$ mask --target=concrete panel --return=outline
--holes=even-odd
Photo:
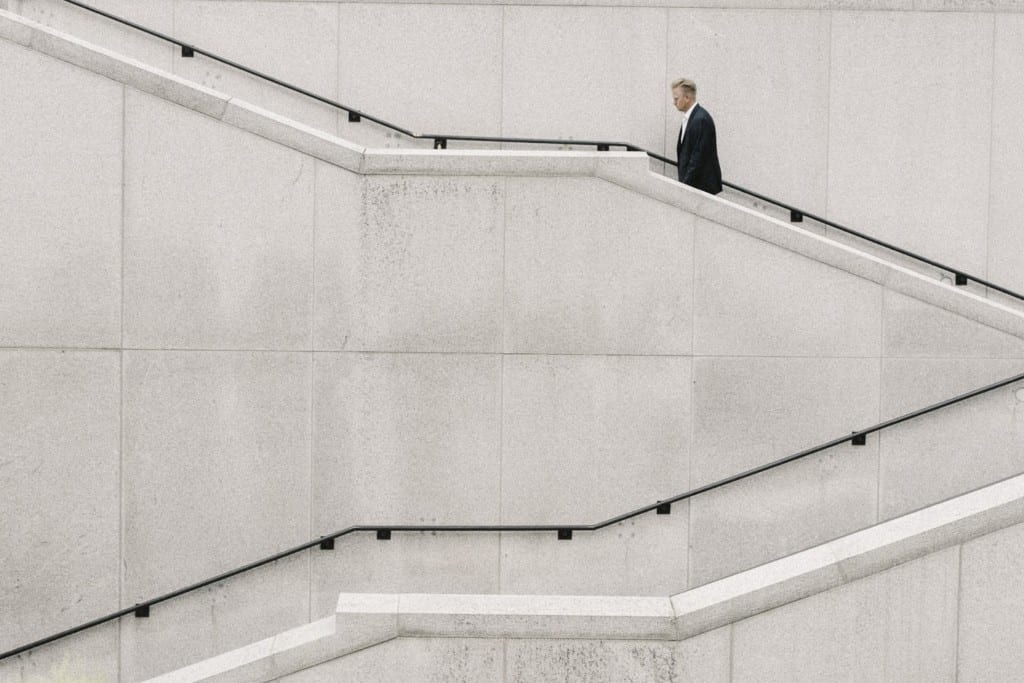
[[[501,134],[502,96],[502,7],[432,4],[339,4],[339,96],[344,103],[417,133],[457,133],[465,135],[497,136]],[[410,147],[412,142],[404,136],[391,137],[367,123],[349,124],[344,116],[341,125],[342,136],[375,147]],[[451,147],[465,147],[466,143],[453,142]]]
[[[450,637],[601,639],[644,640],[674,639],[676,635],[675,615],[670,598],[665,597],[533,595],[400,595],[398,599],[398,630],[401,635],[423,637],[439,636]],[[339,618],[344,618],[344,604],[349,599],[343,594],[339,599]]]
[[[503,641],[495,639],[398,638],[280,679],[280,683],[333,683],[337,681],[364,681],[404,683],[412,680],[425,683],[498,683],[502,681],[504,660]]]
[[[624,595],[664,596],[684,590],[687,584],[687,505],[676,503],[669,517],[652,513],[593,532],[574,532],[572,541],[559,540],[556,533],[504,533],[501,540],[501,592],[515,594]],[[603,520],[572,512],[546,519],[545,523],[591,523]],[[579,486],[572,500],[584,508],[597,498]],[[621,505],[617,512],[624,513],[641,505]]]
[[[733,625],[733,681],[933,681],[954,679],[956,664],[957,592],[959,549],[953,548],[765,613]]]
[[[778,247],[700,219],[697,225],[694,250],[694,353],[713,355],[739,355],[878,356],[880,352],[882,295],[878,285]]]
[[[887,519],[1024,471],[1024,403],[1015,394],[1023,385],[1003,388],[896,426],[881,434],[879,482],[880,518]],[[1024,364],[1019,360],[952,359],[886,359],[883,367],[882,404],[885,417],[894,417],[1020,373]]]
[[[328,534],[354,524],[495,524],[499,516],[501,357],[422,354],[322,354],[315,360],[315,465],[313,522],[316,535]],[[339,591],[408,592],[492,592],[498,589],[498,541],[496,535],[470,536],[396,534],[390,542],[378,542],[372,534],[339,538],[336,552],[319,554],[314,561],[313,591],[316,608],[330,614]]]
[[[980,6],[971,0],[914,0],[914,9],[922,11],[980,12],[1020,12],[1020,5],[1014,0],[991,0]]]
[[[0,661],[0,679],[7,683],[94,683],[119,680],[118,636],[116,623],[96,627],[62,640],[56,643],[33,650],[26,654]],[[44,635],[49,635],[57,629],[51,628]],[[11,644],[17,646],[24,644],[20,642]]]
[[[730,629],[720,629],[682,642],[566,640],[508,640],[506,645],[505,682],[534,683],[544,681],[586,682],[659,681],[672,681],[709,683],[730,681]]]
[[[155,348],[310,349],[311,339],[314,200],[314,163],[303,155],[144,94],[127,92],[125,256],[125,344],[132,347]]]
[[[394,532],[390,541],[378,541],[372,532],[354,534],[337,539],[334,551],[316,551],[312,558],[311,593],[313,618],[334,614],[339,592],[432,593],[484,594],[499,592],[499,540],[497,534]]]
[[[4,346],[71,346],[116,347],[120,345],[121,187],[123,91],[121,85],[4,41],[0,43],[0,120],[0,144],[6,161],[0,168],[0,244],[0,344]]]
[[[172,70],[174,48],[171,44],[59,0],[12,0],[11,10],[19,13],[27,19],[112,51],[138,60],[168,72]],[[159,32],[173,34],[173,0],[89,0],[85,4]]]
[[[710,358],[694,358],[694,451],[690,486],[699,486],[823,443],[879,422],[879,360],[869,358]]]
[[[885,357],[965,358],[1024,358],[1024,340],[945,310],[887,289],[884,296],[883,352]]]
[[[337,99],[338,10],[336,5],[317,2],[232,2],[201,0],[181,0],[175,4],[175,29],[177,37],[211,52],[328,99]],[[179,75],[333,134],[337,131],[338,110],[204,57],[182,58],[178,52],[175,57],[175,72]]]
[[[120,421],[120,361],[117,352],[1,351],[0,360],[0,500],[0,548],[4,548],[0,576],[0,651],[11,649],[117,610],[118,604]],[[81,657],[83,653],[71,646],[68,656]],[[38,664],[26,660],[27,671]]]
[[[877,359],[765,358],[698,358],[694,360],[694,450],[690,487],[706,484],[820,444],[878,422],[879,363]],[[871,438],[865,447],[844,446],[692,499],[691,503],[689,586],[696,586],[870,525],[875,521],[877,481],[877,439]]]
[[[834,449],[695,497],[690,503],[689,587],[699,586],[869,526],[876,521],[877,491],[877,440],[871,438],[863,448],[845,445]]]
[[[124,360],[124,515],[124,603],[128,605],[233,568],[309,540],[310,480],[310,358],[299,354],[215,352],[126,352]],[[262,595],[266,603],[278,599]]]
[[[592,524],[685,491],[689,460],[689,429],[690,360],[685,358],[550,356],[509,356],[505,358],[502,488],[502,522],[506,524]],[[502,537],[502,591],[520,593],[621,593],[649,594],[680,590],[685,584],[685,506],[677,506],[671,517],[645,517],[592,534],[581,533],[570,543],[558,540],[553,533],[544,536],[507,534]],[[608,571],[582,577],[594,562],[600,562]],[[658,555],[675,559],[658,563],[650,549],[658,547]]]
[[[958,680],[967,683],[978,681],[1018,680],[1024,677],[1024,654],[1019,646],[1021,633],[1024,629],[1024,593],[1020,589],[1020,579],[1024,565],[1024,525],[1017,525],[965,544],[962,553],[961,603],[959,619]]]
[[[502,483],[502,522],[509,524],[550,524],[562,519],[599,521],[685,490],[689,467],[690,403],[690,358],[619,356],[506,356],[504,364]]]
[[[623,141],[653,150],[662,149],[664,101],[669,95],[665,76],[666,44],[666,14],[664,10],[641,8],[549,7],[521,6],[506,8],[504,16],[503,115],[504,136]]]
[[[323,163],[317,167],[317,349],[343,350],[446,351],[499,351],[501,342],[502,276],[504,204],[501,178],[377,177],[359,178]]]
[[[490,524],[498,521],[501,429],[501,356],[494,355],[401,354],[317,354],[315,361],[314,527],[324,534],[350,524]]]
[[[309,554],[301,553],[278,562],[152,607],[149,618],[126,618],[121,620],[121,681],[139,681],[195,663],[306,623],[309,615]],[[169,562],[176,564],[189,559],[187,552]]]
[[[995,17],[995,65],[993,89],[991,188],[988,228],[988,276],[991,281],[1018,292],[1024,291],[1024,243],[1020,235],[1021,216],[1024,216],[1024,199],[1019,190],[1021,182],[1020,170],[1024,165],[1024,140],[1019,132],[1020,121],[1024,118],[1024,91],[1019,76],[1024,69],[1024,55],[1019,48],[1024,40],[1024,16],[1017,14],[1002,14]]]
[[[986,219],[989,202],[990,131],[989,126],[992,96],[993,16],[984,14],[892,12],[845,12],[833,14],[830,97],[829,217],[882,239],[975,274],[986,272]],[[948,85],[956,83],[956,94],[951,96]]]
[[[832,588],[894,567],[1024,521],[1024,476],[1017,476],[907,515],[839,538],[672,597],[680,637],[701,633],[828,590]]]
[[[698,83],[698,100],[715,119],[719,156],[725,178],[730,181],[813,212],[826,212],[828,133],[828,99],[830,14],[823,12],[793,11],[769,11],[754,9],[716,10],[672,10],[668,14],[668,78],[663,88],[666,117],[665,155],[674,159],[681,120],[669,97],[669,83],[679,77],[689,77]]]
[[[693,239],[694,217],[657,201],[602,181],[583,178],[509,179],[506,257],[505,351],[510,352],[688,354],[692,345]]]

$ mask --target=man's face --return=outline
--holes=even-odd
[[[692,105],[694,100],[692,96],[685,91],[680,86],[672,89],[673,102],[677,110],[684,112],[688,111]]]

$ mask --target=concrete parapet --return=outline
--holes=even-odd
[[[679,185],[671,180],[649,174],[647,158],[641,153],[623,152],[564,153],[471,151],[365,150],[357,157],[358,147],[277,116],[262,116],[259,108],[239,103],[232,121],[255,133],[285,145],[298,140],[303,152],[359,173],[379,174],[386,173],[449,175],[563,176],[594,175],[709,220],[785,248],[1019,336],[1024,336],[1024,316],[1012,314],[1013,309],[984,297],[949,286],[802,229]],[[25,45],[217,119],[224,119],[228,110],[229,97],[43,27],[5,11],[2,31],[8,39]],[[969,304],[970,299],[988,304],[983,306]]]
[[[87,619],[355,523],[592,523],[1021,370],[1024,332],[1022,309],[789,224],[656,176],[641,153],[448,150],[370,150],[4,13],[0,23],[3,86],[20,94],[0,101],[17,164],[0,172],[6,250],[0,255],[0,344],[10,347],[0,388],[11,407],[0,421],[0,452],[17,476],[0,481],[0,500],[17,500],[32,477],[66,488],[87,454],[92,467],[42,515],[20,503],[1,541],[25,549],[43,535],[82,551],[33,574],[37,548],[15,552],[19,589],[3,596],[20,626],[0,632],[0,648],[44,636],[52,614],[82,596],[60,619]],[[347,537],[335,553],[311,552],[267,572],[210,589],[121,625],[119,665],[126,679],[146,676],[331,613],[338,591],[666,595],[711,582],[1020,472],[1020,397],[1008,387],[996,394],[721,491],[566,543],[552,534],[408,535],[389,543]],[[61,593],[58,604],[37,608],[51,581],[100,595]],[[76,538],[61,521],[82,507],[95,523]],[[82,104],[77,118],[46,108],[70,93]],[[66,434],[87,450],[51,447],[48,434]],[[495,663],[491,646],[473,650],[482,669]],[[40,123],[55,137],[36,149]],[[518,644],[517,658],[548,646]],[[101,670],[117,658],[106,652],[95,656]],[[629,660],[617,649],[608,662]]]
[[[329,98],[336,98],[416,131],[565,138],[599,135],[672,154],[680,120],[669,102],[667,83],[682,69],[701,84],[702,99],[719,121],[719,146],[727,179],[853,224],[1020,289],[1019,193],[1022,149],[1015,127],[1020,118],[1019,50],[1022,6],[1017,0],[693,0],[598,0],[586,3],[552,0],[524,3],[501,0],[359,3],[337,0],[290,2],[191,0],[89,0],[91,4],[256,67]],[[349,123],[342,113],[204,59],[180,58],[173,47],[55,0],[7,0],[6,6],[32,19],[312,125],[372,147],[424,147],[430,141],[413,141],[369,123]],[[923,64],[962,86],[962,97],[947,103],[933,83],[916,78]],[[872,89],[887,106],[864,109],[857,93]],[[753,104],[780,100],[771,108]],[[575,30],[547,33],[562,25]]]
[[[688,637],[806,597],[844,583],[848,583],[1022,522],[1024,518],[1024,477],[1019,476],[829,542],[816,547],[674,596],[672,602],[678,619],[680,636]]]
[[[338,629],[336,617],[330,617],[298,627],[250,645],[147,680],[151,683],[188,683],[194,681],[207,681],[221,683],[239,683],[271,680],[285,672],[294,672],[386,641],[394,637],[393,618],[388,615],[391,626],[386,623],[374,623],[367,617],[347,623],[343,632]]]
[[[592,596],[444,595],[401,595],[398,600],[397,613],[400,636],[429,637],[543,638],[548,637],[635,639],[673,639],[675,630],[671,602],[665,598],[607,597]],[[344,596],[339,602],[339,612],[343,616],[349,609]]]
[[[904,671],[901,677],[941,676],[952,670],[956,647],[958,577],[961,547],[972,553],[967,567],[972,573],[982,545],[1024,528],[1024,477],[1019,476],[670,598],[631,597],[486,595],[390,595],[342,594],[338,600],[336,631],[328,619],[285,634],[277,642],[263,641],[155,681],[227,680],[227,664],[260,674],[247,680],[268,680],[306,670],[288,681],[322,680],[313,673],[330,648],[336,648],[335,661],[323,664],[322,675],[339,675],[347,666],[336,659],[353,651],[352,642],[403,640],[427,642],[492,639],[518,643],[550,641],[550,648],[588,647],[603,651],[619,642],[641,649],[677,646],[639,645],[645,641],[688,641],[700,644],[731,628],[732,680],[744,680],[770,669],[782,677],[817,672],[820,680],[835,680],[854,668],[874,680],[880,671]],[[640,657],[632,661],[631,675],[649,676],[657,658]],[[442,657],[431,656],[421,675],[433,675],[435,667],[453,664],[451,651]],[[382,647],[377,656],[378,675],[390,681],[385,671],[393,653]],[[614,666],[607,661],[593,671],[602,681]],[[313,655],[302,654],[314,635],[322,642]],[[1001,619],[1006,610],[989,605],[988,617]],[[562,673],[571,674],[569,658],[558,658]],[[714,666],[719,657],[704,655],[703,666]],[[513,650],[504,656],[526,667]],[[985,567],[988,574],[1002,566],[998,560]],[[216,663],[224,667],[222,677],[212,676]],[[492,672],[483,680],[518,680],[501,677]],[[961,601],[970,616],[975,600]],[[871,649],[878,639],[886,639],[886,648]],[[859,628],[868,621],[879,625],[877,630]],[[795,652],[793,657],[774,656],[781,650]],[[1004,658],[1003,667],[1016,666],[1016,660]],[[457,667],[448,674],[461,680]],[[858,651],[860,659],[846,661]],[[530,665],[538,665],[533,652]]]

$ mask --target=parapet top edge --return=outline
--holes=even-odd
[[[591,634],[585,621],[604,618],[639,622],[624,629],[630,638],[642,639],[644,630],[633,630],[637,626],[674,622],[678,639],[688,638],[829,589],[1024,522],[1024,474],[1016,476],[713,582],[668,597],[480,594],[375,594],[374,599],[387,601],[397,617],[418,617],[416,628],[403,635],[422,637],[450,635],[451,625],[468,628],[480,620],[492,619],[495,626],[503,625],[510,638],[521,630],[524,636],[556,638],[608,638],[607,626],[595,625]],[[340,594],[338,618],[366,614],[360,607],[361,594]],[[568,618],[584,621],[570,626],[565,634],[552,627],[544,636],[535,630],[541,622]],[[656,628],[646,631],[650,639],[664,639],[664,632]]]
[[[515,618],[524,617],[551,617],[568,616],[581,618],[614,617],[666,618],[673,615],[670,599],[666,597],[636,596],[621,596],[485,594],[439,594],[406,593],[398,594],[397,613],[404,615],[429,615],[451,617],[495,616]],[[353,604],[342,595],[339,601],[339,613],[343,604]]]
[[[36,23],[5,10],[0,10],[0,38],[74,65],[210,117],[359,175],[407,175],[581,177],[599,178],[780,247],[820,261],[1011,334],[1024,338],[1024,315],[991,300],[932,281],[915,272],[840,243],[753,212],[724,199],[707,195],[650,172],[650,162],[644,152],[594,151],[368,149],[232,97]]]
[[[646,170],[647,161],[645,153],[615,151],[601,152],[554,150],[426,150],[413,148],[393,149],[367,148],[231,96],[35,22],[0,8],[0,38],[184,107],[344,169],[364,175],[391,174],[500,175],[510,176],[535,175],[594,176],[597,165],[632,163],[638,171]]]
[[[671,600],[682,638],[694,636],[868,576],[1024,522],[1024,475],[1018,475],[773,561],[672,596]]]

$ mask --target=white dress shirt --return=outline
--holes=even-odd
[[[696,100],[687,112],[683,112],[683,119],[682,121],[679,139],[679,142],[681,145],[685,137],[685,133],[689,118],[692,113],[697,105]]]

